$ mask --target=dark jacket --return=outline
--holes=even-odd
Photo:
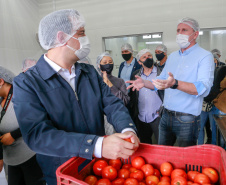
[[[135,62],[131,73],[130,78],[131,80],[132,74],[133,72],[141,68],[142,67],[137,61],[135,57],[133,58],[135,58]],[[125,61],[121,63],[119,69],[118,78],[121,78],[121,72],[124,66],[124,63]]]
[[[131,99],[130,103],[131,107],[131,116],[134,122],[137,123],[138,123],[138,118],[139,112],[138,105],[139,91],[135,90],[136,91],[131,91]],[[142,67],[139,69],[134,72],[133,72],[132,76],[132,80],[136,80],[135,75],[140,76],[141,76],[141,73],[143,69],[143,67]],[[159,90],[157,91],[159,96],[162,101],[163,101],[164,95],[164,90]],[[155,63],[155,67],[157,67],[157,76],[160,75],[161,71],[157,65]]]
[[[94,149],[98,136],[105,136],[104,125],[104,113],[106,114],[109,123],[113,124],[116,132],[120,132],[126,128],[136,129],[130,116],[122,101],[112,94],[109,87],[105,84],[100,76],[92,65],[75,63],[75,92],[71,87],[57,72],[52,69],[42,56],[34,67],[30,68],[26,73],[22,73],[14,79],[14,93],[13,100],[15,112],[19,123],[24,140],[31,149],[37,153],[37,159],[49,185],[56,185],[56,177],[55,173],[57,168],[71,157],[77,156],[88,159],[92,159]]]

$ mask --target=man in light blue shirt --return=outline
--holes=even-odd
[[[199,127],[200,129],[199,117],[202,107],[203,98],[208,95],[213,83],[214,71],[214,61],[211,53],[199,47],[200,46],[195,42],[199,34],[199,25],[196,20],[189,18],[184,18],[177,24],[177,34],[176,41],[181,49],[178,51],[172,53],[168,58],[165,66],[161,74],[157,78],[151,82],[145,81],[138,77],[136,81],[133,82],[129,81],[129,83],[133,83],[127,88],[139,89],[143,87],[151,89],[165,89],[165,94],[163,103],[164,107],[163,115],[159,127],[159,144],[164,145],[173,145],[177,139],[179,146],[188,146],[195,145],[197,142]]]

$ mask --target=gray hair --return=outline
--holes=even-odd
[[[184,18],[180,20],[179,21],[177,25],[177,26],[182,23],[185,24],[186,24],[192,28],[193,28],[194,31],[200,31],[199,23],[194,19],[192,18],[187,17],[185,18]]]

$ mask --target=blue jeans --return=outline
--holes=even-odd
[[[188,115],[184,115],[179,113],[173,114],[170,113],[165,110],[164,109],[163,113],[159,126],[159,140],[158,144],[160,145],[164,145],[173,146],[177,140],[179,146],[183,147],[196,145],[197,143],[198,135],[200,127],[200,116]]]

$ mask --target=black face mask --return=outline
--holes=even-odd
[[[114,64],[106,64],[104,65],[100,65],[100,69],[103,71],[106,71],[108,73],[106,74],[111,74],[112,70],[113,70]]]
[[[140,61],[144,64],[145,67],[150,68],[153,66],[153,58],[147,58],[144,62]]]
[[[123,59],[126,61],[127,61],[131,58],[132,54],[133,53],[128,53],[130,54],[122,54]]]
[[[164,53],[159,53],[161,54],[155,54],[156,57],[158,61],[160,61],[165,57]]]

